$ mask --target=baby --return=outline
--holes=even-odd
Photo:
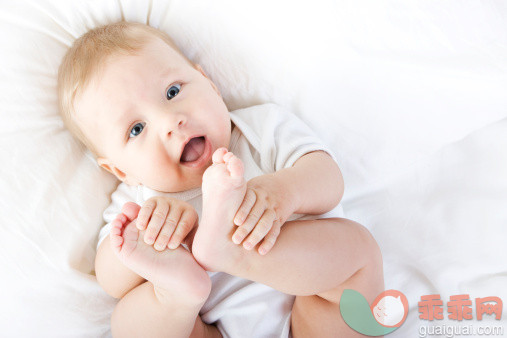
[[[99,165],[122,181],[112,197],[113,203],[104,214],[117,215],[102,230],[95,263],[97,280],[108,294],[120,299],[112,315],[112,332],[114,336],[173,337],[219,337],[227,334],[229,324],[245,329],[244,336],[349,337],[358,334],[347,326],[340,316],[339,301],[343,289],[356,289],[370,302],[383,290],[382,257],[376,242],[363,226],[343,218],[318,218],[338,205],[343,193],[343,180],[339,169],[329,152],[299,119],[270,104],[229,112],[216,85],[209,79],[203,69],[186,58],[165,33],[143,24],[121,22],[93,29],[77,40],[64,58],[59,70],[58,85],[61,113],[67,128],[90,149]],[[289,304],[291,312],[283,327],[268,324],[269,307],[255,309],[250,313],[236,311],[234,319],[227,324],[220,318],[203,318],[209,299],[240,292],[248,286],[261,285],[266,288],[249,299],[250,306],[260,299],[272,301],[278,312]],[[283,296],[275,296],[263,297],[270,289]]]

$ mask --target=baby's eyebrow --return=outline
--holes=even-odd
[[[159,77],[163,80],[169,77],[173,77],[172,76],[176,71],[176,69],[172,67],[171,67],[166,70],[166,71],[161,73],[161,77]]]
[[[123,112],[120,114],[119,115],[115,122],[115,126],[119,125],[123,125],[130,114],[131,109],[129,108],[121,111]]]
[[[121,142],[125,136],[127,132],[125,128],[128,128],[129,118],[131,114],[131,108],[127,109],[122,111],[122,112],[115,121],[113,125],[111,126],[110,131],[110,135],[116,140],[119,136]]]

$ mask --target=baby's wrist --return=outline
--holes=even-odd
[[[273,174],[275,183],[276,181],[275,188],[277,201],[277,205],[279,205],[281,215],[285,220],[299,209],[301,204],[300,199],[300,195],[296,188],[295,190],[296,185],[291,181],[291,177],[290,168],[287,168]]]

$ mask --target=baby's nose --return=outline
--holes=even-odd
[[[172,121],[170,122],[169,129],[167,133],[168,136],[172,136],[174,132],[174,131],[179,130],[186,124],[186,119],[184,115],[180,114],[178,114],[178,115],[174,117]]]

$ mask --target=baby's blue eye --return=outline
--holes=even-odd
[[[129,136],[129,138],[135,137],[139,135],[142,131],[144,128],[145,123],[138,123],[134,125],[134,126],[131,130]]]
[[[168,89],[166,95],[168,100],[170,100],[173,98],[180,92],[181,86],[180,84],[174,84]]]

